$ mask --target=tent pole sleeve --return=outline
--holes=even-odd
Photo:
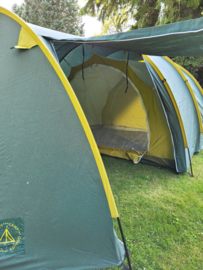
[[[187,148],[188,150],[188,154],[190,162],[191,174],[190,176],[193,177],[194,176],[193,173],[192,165],[190,153],[189,148]]]
[[[117,219],[120,231],[124,245],[125,250],[127,259],[128,261],[129,269],[132,270],[131,264],[128,252],[126,243],[122,228],[121,223],[119,217]]]

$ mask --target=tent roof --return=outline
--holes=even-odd
[[[203,56],[203,18],[198,18],[198,19],[183,21],[165,25],[146,28],[135,30],[117,34],[97,37],[92,37],[88,38],[76,36],[52,30],[29,24],[30,27],[40,36],[53,40],[56,45],[59,46],[61,42],[76,43],[75,46],[79,43],[86,43],[103,47],[112,48],[118,50],[133,51],[141,54],[171,56]]]
[[[41,36],[54,40],[68,40],[77,39],[81,40],[82,38],[79,36],[74,35],[62,32],[61,32],[54,30],[46,28],[36,25],[29,23],[27,23],[30,28],[39,36]]]

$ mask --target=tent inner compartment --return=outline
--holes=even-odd
[[[136,151],[147,152],[149,147],[149,132],[146,113],[138,90],[128,78],[128,90],[126,76],[120,70],[101,64],[94,64],[76,73],[70,83],[80,103],[88,121],[96,141],[97,145],[107,147]]]

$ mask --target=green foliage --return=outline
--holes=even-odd
[[[160,3],[156,0],[137,0],[136,3],[135,7],[135,11],[133,15],[133,19],[136,23],[135,22],[131,29],[131,30],[139,28],[150,27],[156,25],[157,22],[159,17],[161,7]]]
[[[134,29],[144,27],[154,26],[158,19],[161,6],[156,0],[115,0],[111,1],[105,0],[88,0],[85,5],[81,10],[81,15],[87,14],[92,16],[96,16],[102,21],[104,25],[109,18],[117,16],[118,17],[117,22],[116,29],[121,29],[122,23],[129,21],[131,25],[131,29]]]
[[[126,9],[122,9],[124,10],[118,11],[114,14],[111,14],[109,18],[108,19],[104,19],[104,23],[102,25],[102,30],[100,34],[96,36],[100,36],[108,34],[113,34],[125,31],[129,29],[129,21],[130,17],[128,13],[127,14]]]
[[[195,77],[202,87],[203,87],[203,57],[175,57],[171,59],[176,63],[182,66],[187,70]]]
[[[112,16],[122,16],[123,12],[122,11],[129,15],[129,20],[131,20],[134,27],[132,28],[141,28],[163,24],[175,22],[182,20],[197,18],[202,16],[203,6],[203,0],[111,0],[113,1],[105,0],[87,0],[85,6],[81,9],[81,14],[87,14],[93,16],[97,16],[103,23]]]
[[[162,4],[163,8],[161,14],[159,18],[159,23],[157,24],[164,24],[171,23],[179,21],[187,20],[201,17],[202,16],[203,6],[203,0],[158,0],[159,4]]]
[[[191,19],[202,17],[203,7],[203,0],[115,0],[111,1],[107,0],[87,0],[86,4],[82,10],[82,14],[87,14],[98,17],[103,22],[104,26],[101,34],[112,33],[123,31],[123,26],[125,23],[125,29],[131,22],[131,28],[129,25],[129,30],[171,23]],[[203,87],[203,75],[202,70],[203,58],[187,57],[174,57],[175,62],[181,65],[194,75],[194,76]],[[116,20],[112,20],[112,18],[117,18]]]
[[[27,0],[21,5],[13,4],[12,11],[26,21],[33,24],[40,25],[40,26],[72,34],[79,35],[84,34],[83,26],[81,19],[79,15],[79,9],[78,5],[77,0]]]
[[[164,24],[187,20],[201,17],[202,16],[203,6],[203,0],[159,0],[159,4],[161,4],[162,2],[163,7],[162,12],[157,23],[158,24]],[[186,69],[196,78],[199,83],[203,86],[203,76],[202,71],[203,63],[203,59],[201,56],[200,58],[194,57],[176,57],[171,59]]]
[[[192,179],[187,173],[182,173],[178,175],[172,170],[140,163],[135,165],[130,161],[104,156],[103,160],[110,182],[118,210],[127,244],[131,257],[132,269],[147,270],[171,270],[175,269],[182,270],[190,270],[203,269],[203,202],[202,198],[203,194],[203,187],[202,183],[203,179],[203,155],[200,153],[192,157],[194,176]],[[114,225],[119,238],[120,234],[116,219]]]

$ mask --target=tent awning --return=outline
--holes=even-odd
[[[133,51],[142,54],[166,56],[203,56],[203,18],[197,18],[199,19],[190,20],[159,26],[140,29],[117,34],[105,36],[85,38],[55,31],[30,24],[29,25],[38,35],[54,41],[54,44],[59,48],[61,42],[70,43],[74,43],[75,46],[84,43],[102,47],[111,48],[117,50]]]

